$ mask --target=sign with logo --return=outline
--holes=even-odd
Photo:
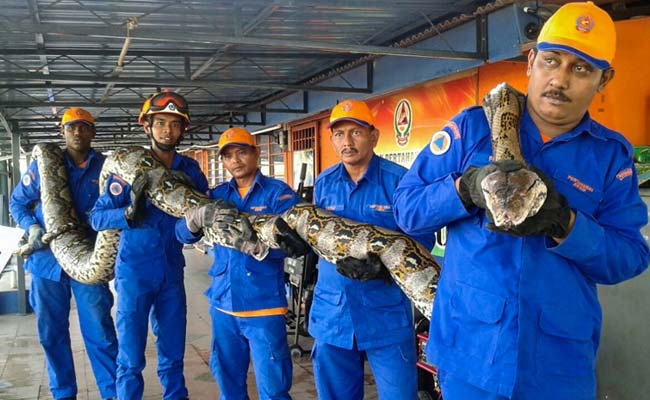
[[[404,147],[408,144],[412,125],[412,107],[408,100],[402,99],[397,104],[394,111],[393,123],[396,141],[399,147]]]

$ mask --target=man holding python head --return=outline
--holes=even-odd
[[[105,399],[116,397],[115,384],[115,374],[117,350],[117,342],[113,320],[110,313],[113,305],[113,296],[107,283],[86,284],[75,281],[64,272],[44,239],[44,222],[41,200],[41,191],[49,182],[42,181],[36,161],[33,161],[12,194],[9,208],[13,217],[21,227],[29,233],[28,243],[33,250],[24,266],[32,276],[29,301],[36,315],[39,340],[45,352],[50,389],[53,399],[73,399],[78,393],[70,339],[69,318],[72,294],[76,300],[80,328],[100,394]],[[98,179],[105,158],[90,147],[95,134],[95,120],[89,112],[81,108],[69,108],[63,115],[61,122],[61,131],[66,143],[64,154],[68,183],[75,212],[83,223],[88,223],[88,215],[99,194]],[[88,236],[93,238],[97,234],[88,228]]]
[[[283,263],[286,253],[293,257],[305,254],[308,250],[307,244],[284,223],[282,227],[278,226],[277,241],[284,251],[272,250],[262,261],[237,250],[218,245],[214,246],[214,261],[209,273],[213,280],[206,294],[209,300],[212,323],[212,337],[210,369],[221,390],[221,398],[234,399],[249,398],[246,381],[249,365],[252,359],[260,399],[290,399],[289,391],[292,383],[292,364],[286,336],[285,315],[287,311]],[[245,128],[233,127],[222,133],[218,142],[220,159],[228,172],[232,175],[232,179],[208,191],[211,198],[222,200],[187,211],[185,218],[176,223],[176,233],[179,240],[185,243],[196,242],[203,234],[203,228],[227,229],[241,211],[251,214],[282,214],[300,201],[297,194],[286,184],[280,180],[264,176],[259,169],[260,148],[256,146],[255,138]],[[242,236],[250,237],[252,231]],[[234,211],[228,205],[237,207]]]
[[[587,109],[595,94],[605,88],[615,74],[611,66],[616,46],[615,25],[607,13],[590,2],[564,4],[543,26],[535,48],[528,53],[528,93],[522,110],[518,135],[526,168],[534,171],[547,187],[546,199],[537,213],[512,226],[498,226],[487,208],[482,184],[484,177],[496,170],[509,175],[525,167],[514,161],[491,163],[490,128],[482,107],[465,109],[440,131],[434,134],[430,145],[423,149],[396,191],[395,204],[398,223],[407,233],[432,233],[446,225],[448,230],[446,252],[430,326],[427,359],[438,367],[444,400],[501,399],[540,399],[593,400],[596,395],[595,369],[602,317],[595,284],[614,284],[638,275],[646,269],[650,258],[648,248],[639,230],[647,223],[647,210],[639,195],[632,148],[624,137],[592,120]]]
[[[315,339],[312,355],[316,387],[320,399],[362,400],[363,396],[364,376],[364,358],[368,360],[375,378],[380,399],[415,399],[417,395],[417,377],[413,317],[409,300],[393,280],[377,254],[370,253],[367,259],[345,257],[334,264],[321,259],[318,264],[319,272],[309,319],[309,332]],[[345,100],[334,107],[330,116],[331,143],[341,162],[323,171],[316,180],[314,191],[315,205],[328,210],[339,216],[393,230],[398,230],[392,207],[393,192],[406,169],[375,154],[374,149],[379,139],[379,132],[375,127],[372,112],[364,102],[356,100]],[[351,241],[364,239],[352,237]],[[432,238],[427,243],[431,249]]]
[[[188,397],[183,372],[186,330],[186,298],[183,279],[185,262],[182,252],[182,244],[175,239],[174,228],[177,219],[154,207],[145,197],[146,177],[142,174],[130,185],[118,176],[113,175],[107,179],[105,191],[99,198],[91,215],[92,226],[97,230],[118,229],[122,231],[115,268],[115,288],[117,292],[117,309],[116,320],[119,349],[117,364],[117,390],[119,399],[142,399],[144,385],[142,371],[145,366],[145,351],[149,318],[154,333],[157,337],[158,375],[163,388],[162,399],[183,399]],[[198,191],[205,193],[208,188],[207,181],[195,160],[177,153],[176,148],[190,123],[189,107],[184,97],[174,92],[165,91],[151,96],[143,103],[139,119],[146,135],[150,137],[152,155],[166,168],[183,174]]]

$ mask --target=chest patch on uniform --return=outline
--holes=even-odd
[[[387,212],[391,210],[391,205],[377,204],[372,204],[368,207],[378,212]]]
[[[122,192],[122,185],[118,182],[114,182],[109,185],[109,191],[111,195],[116,196],[120,195]]]
[[[631,168],[626,168],[618,173],[616,176],[617,179],[621,181],[625,179],[626,178],[631,177],[633,174],[633,172]]]
[[[430,144],[430,149],[433,155],[441,155],[446,153],[449,149],[451,145],[451,137],[446,131],[442,130],[433,134]]]
[[[267,207],[266,205],[261,205],[259,206],[251,206],[250,208],[251,210],[256,212],[260,212],[264,211]]]
[[[281,201],[287,200],[292,198],[294,197],[290,194],[283,194],[285,195],[281,195],[278,199],[280,201]]]
[[[22,178],[22,183],[24,186],[28,186],[31,184],[32,180],[29,174],[24,174]]]

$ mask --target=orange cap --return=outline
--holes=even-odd
[[[537,48],[542,51],[557,50],[569,52],[583,59],[599,69],[604,70],[610,68],[616,49],[616,29],[613,21],[607,12],[588,1],[589,2],[580,2],[568,3],[559,8],[546,22],[540,32],[537,42]]]
[[[366,127],[370,127],[374,125],[374,119],[370,110],[366,103],[362,101],[349,99],[351,100],[346,100],[336,105],[332,110],[330,117],[329,123],[327,127],[331,129],[334,124],[340,121],[351,121]]]
[[[255,147],[256,143],[254,137],[246,129],[239,127],[234,127],[228,129],[222,133],[219,139],[218,144],[219,149],[218,152],[220,154],[222,150],[226,147],[230,145],[243,146],[248,146]]]
[[[92,115],[87,111],[81,108],[76,107],[67,109],[62,117],[61,121],[61,125],[64,126],[71,123],[78,122],[83,122],[89,125],[94,126],[94,119]]]

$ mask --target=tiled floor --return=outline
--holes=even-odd
[[[0,315],[0,400],[17,400],[52,399],[49,391],[44,356],[38,342],[34,314],[25,316],[11,315]],[[191,399],[218,399],[219,390],[210,373],[208,366],[210,334],[210,320],[207,307],[207,302],[203,294],[208,282],[207,274],[210,258],[195,250],[186,250],[187,267],[185,279],[188,302],[188,315],[187,342],[185,356],[185,376]],[[77,374],[78,400],[95,400],[100,399],[79,332],[76,312],[73,308],[70,319],[74,357]],[[295,400],[316,399],[311,362],[307,356],[294,360],[294,373],[291,394]],[[144,372],[145,386],[145,399],[161,399],[161,390],[156,374],[156,352],[154,342],[154,337],[150,335],[146,351],[148,364]],[[376,399],[372,377],[368,372],[366,376],[366,399]],[[256,392],[252,367],[248,379],[250,396],[252,400],[258,399]],[[301,343],[306,349],[310,348],[310,338],[301,338]]]

